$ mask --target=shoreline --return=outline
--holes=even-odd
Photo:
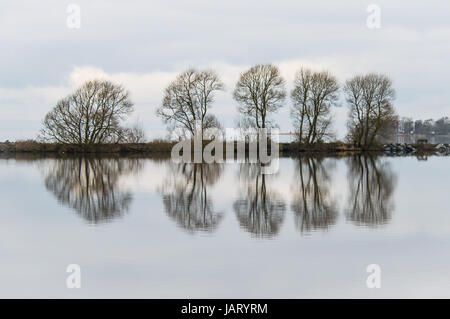
[[[143,143],[100,144],[86,145],[70,144],[48,143],[40,143],[33,141],[22,141],[24,142],[4,143],[0,143],[0,154],[13,154],[60,155],[68,154],[73,155],[106,155],[110,154],[115,155],[170,155],[172,148],[177,142],[158,141]],[[430,155],[439,154],[435,144],[411,144],[416,150],[415,152],[399,154],[386,154],[385,150],[383,145],[375,145],[368,148],[357,147],[346,143],[334,142],[311,145],[302,145],[294,142],[292,143],[279,143],[279,154],[284,157],[294,155],[313,154],[324,155],[328,154],[345,155],[365,154],[390,155],[394,156],[399,155]],[[248,143],[245,148],[248,153]],[[237,148],[235,143],[235,154]]]

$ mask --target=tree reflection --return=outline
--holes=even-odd
[[[223,168],[221,164],[191,163],[183,163],[179,164],[169,163],[169,174],[166,179],[165,183],[160,189],[166,214],[176,222],[178,226],[190,232],[201,231],[212,231],[216,229],[224,214],[215,211],[211,200],[208,195],[209,190],[218,180],[222,172]]]
[[[350,193],[348,201],[348,206],[346,211],[347,219],[359,225],[375,226],[389,222],[394,208],[393,200],[392,196],[395,188],[396,181],[396,177],[391,168],[389,163],[375,157],[358,155],[348,158],[347,162],[349,166],[349,189]]]
[[[293,201],[291,207],[295,215],[295,221],[297,229],[301,232],[308,232],[320,229],[327,229],[336,223],[338,214],[336,201],[332,197],[330,193],[330,172],[334,167],[333,162],[327,161],[325,164],[323,158],[311,157],[301,157],[297,159],[296,182]]]
[[[73,209],[88,222],[95,224],[108,221],[121,216],[128,211],[132,198],[130,192],[122,191],[118,189],[117,184],[120,176],[134,172],[139,169],[140,163],[138,159],[92,158],[79,158],[60,158],[52,161],[46,173],[45,180],[45,185],[48,190],[55,195],[59,202]]]
[[[261,168],[260,164],[253,164],[245,163],[240,165],[240,179],[243,185],[242,197],[235,201],[233,206],[241,227],[257,237],[272,237],[278,234],[280,226],[284,219],[285,203],[277,193],[268,189],[266,183],[266,179],[274,176],[261,174]]]

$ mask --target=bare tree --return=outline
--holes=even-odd
[[[209,193],[210,189],[218,181],[223,170],[223,166],[216,163],[211,164],[199,163],[185,163],[179,164],[171,163],[168,167],[168,173],[164,181],[159,190],[163,199],[164,208],[168,216],[177,222],[180,227],[191,233],[202,231],[212,232],[217,228],[223,217],[223,213],[214,209],[214,204]]]
[[[381,138],[388,139],[393,132],[398,118],[396,114],[392,103],[395,98],[395,91],[392,86],[392,81],[385,75],[370,73],[372,74],[356,76],[347,81],[344,89],[346,94],[346,99],[350,109],[348,125],[349,132],[348,137],[349,141],[358,146],[366,147],[372,145]]]
[[[45,166],[45,186],[57,199],[63,205],[72,208],[82,217],[90,223],[94,224],[108,222],[123,215],[128,212],[132,199],[132,194],[118,186],[118,182],[121,176],[138,173],[142,166],[142,160],[137,159],[119,158],[103,158],[77,157],[75,158],[59,158],[48,162],[49,166]]]
[[[326,139],[334,136],[331,127],[332,122],[331,107],[337,105],[339,87],[337,79],[328,72],[314,72],[308,69],[302,68],[296,75],[294,83],[294,87],[291,93],[292,104],[291,113],[295,126],[298,131],[298,138],[300,143],[312,144],[317,142],[321,142]]]
[[[47,141],[70,144],[89,144],[112,143],[120,142],[123,135],[124,128],[121,123],[133,110],[133,105],[129,97],[129,92],[125,90],[123,86],[117,85],[107,81],[94,80],[86,82],[72,94],[58,102],[56,106],[45,116],[41,133],[40,138]]]
[[[270,185],[266,179],[266,175],[262,173],[260,164],[241,163],[239,177],[242,183],[242,189],[240,190],[238,199],[234,202],[233,207],[241,227],[256,237],[264,237],[269,238],[277,235],[283,222],[286,208],[286,205],[281,195],[277,192],[269,187]],[[274,175],[267,175],[268,180],[272,176]]]
[[[146,139],[145,132],[141,124],[137,123],[135,125],[123,129],[121,140],[124,142],[129,143],[144,143]]]
[[[257,65],[252,67],[247,71],[241,75],[239,80],[236,85],[234,92],[234,98],[239,104],[239,111],[246,119],[242,123],[254,128],[269,128],[271,124],[267,117],[271,112],[275,112],[282,107],[282,103],[286,97],[285,82],[281,76],[278,67],[269,64],[267,65]]]
[[[326,159],[319,157],[302,156],[296,159],[298,162],[294,189],[296,189],[292,203],[291,208],[295,215],[296,226],[300,232],[309,232],[321,229],[327,230],[335,224],[338,216],[337,203],[331,192],[331,172],[334,168],[334,162],[330,159]]]
[[[384,161],[380,158],[369,156],[356,155],[347,159],[348,167],[349,194],[346,212],[347,220],[356,224],[374,227],[388,223],[391,219],[394,208],[394,203],[393,196],[396,185],[397,177],[393,171],[389,162]]]
[[[208,128],[219,127],[220,125],[216,117],[208,112],[214,101],[214,92],[223,90],[224,86],[215,72],[211,71],[197,71],[194,68],[182,73],[166,88],[165,93],[161,107],[157,109],[157,115],[163,119],[164,123],[168,124],[171,129],[179,128],[186,131],[192,135],[199,134],[203,137],[203,131]]]

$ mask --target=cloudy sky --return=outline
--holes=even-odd
[[[42,119],[58,100],[71,92],[85,80],[93,78],[105,78],[124,85],[130,90],[135,107],[135,112],[131,121],[142,121],[149,139],[166,136],[165,127],[155,115],[155,110],[161,103],[163,89],[180,72],[190,67],[213,68],[219,73],[226,86],[226,91],[218,95],[213,110],[225,127],[233,127],[237,118],[236,105],[231,96],[234,85],[240,74],[253,64],[274,63],[280,67],[289,89],[296,72],[303,65],[317,70],[328,69],[336,75],[342,83],[352,75],[373,71],[385,73],[392,77],[397,93],[396,107],[399,115],[426,119],[450,115],[450,92],[449,88],[450,58],[450,2],[442,0],[375,1],[350,0],[340,1],[326,0],[304,1],[231,0],[225,1],[198,0],[104,1],[19,1],[0,0],[0,141],[35,138],[40,128]],[[377,4],[381,10],[381,27],[377,29],[367,27],[368,5]],[[342,100],[341,106],[335,109],[335,128],[341,138],[345,133],[346,105]],[[288,101],[275,117],[282,131],[292,131]],[[68,28],[69,4],[76,4],[81,10],[81,28]]]

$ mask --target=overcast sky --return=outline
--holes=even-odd
[[[201,0],[179,1],[170,0],[160,1],[36,1],[0,0],[0,141],[35,138],[40,128],[42,119],[58,100],[71,92],[85,80],[93,78],[104,78],[125,85],[130,91],[136,109],[131,121],[138,119],[144,124],[148,139],[166,136],[165,127],[155,115],[155,109],[161,104],[163,88],[180,72],[189,67],[214,68],[226,84],[226,91],[218,95],[213,110],[225,127],[233,127],[237,118],[236,104],[231,98],[233,87],[240,74],[253,64],[273,63],[279,66],[290,88],[295,73],[303,65],[317,70],[328,69],[336,75],[342,84],[349,76],[372,71],[385,73],[392,77],[397,93],[396,108],[400,115],[426,119],[450,115],[450,94],[449,85],[450,63],[450,1],[373,1],[350,0],[342,1],[324,0],[307,1],[293,0],[223,1]],[[72,3],[77,4],[81,10],[81,28],[73,29],[67,27],[67,6]],[[368,28],[366,22],[369,15],[367,8],[372,2],[381,8],[381,29]],[[292,131],[288,101],[275,117],[282,131]],[[341,107],[335,109],[335,128],[341,138],[345,133],[346,107],[343,101]]]

